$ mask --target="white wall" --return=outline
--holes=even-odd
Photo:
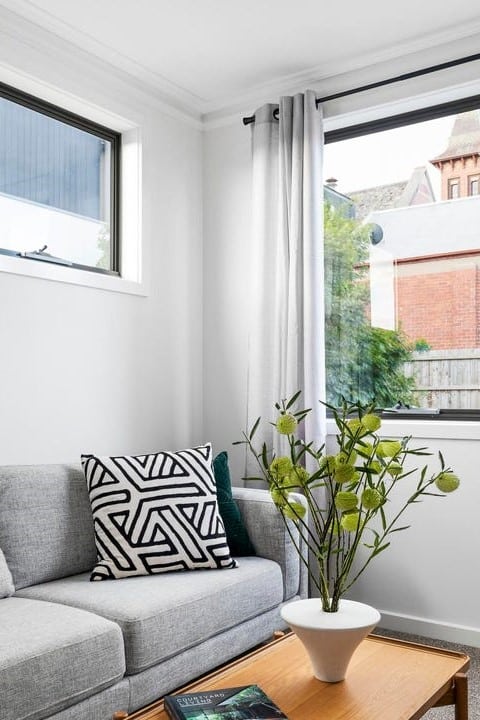
[[[202,354],[201,134],[198,123],[167,108],[135,87],[130,79],[109,71],[103,64],[66,46],[62,41],[25,25],[25,32],[18,36],[4,23],[0,30],[0,79],[11,84],[15,78],[24,89],[41,91],[46,99],[58,101],[64,94],[66,103],[98,120],[106,110],[114,120],[124,119],[130,127],[140,127],[143,147],[142,174],[142,226],[147,292],[145,297],[0,272],[0,378],[0,464],[77,461],[81,452],[115,453],[153,451],[164,448],[173,449],[204,440],[201,426]]]
[[[477,470],[480,450],[480,422],[468,423],[408,423],[406,427],[390,424],[389,434],[413,434],[433,451],[440,449],[462,479],[461,489],[452,497],[415,506],[410,530],[394,539],[396,544],[371,567],[355,590],[357,596],[379,607],[386,627],[480,646],[480,615],[478,611],[480,588],[478,557],[480,538],[476,516],[480,501],[480,484]],[[242,126],[241,117],[252,113],[255,107],[247,107],[235,117],[222,121],[216,116],[206,125],[204,147],[204,240],[205,244],[204,345],[205,431],[218,447],[229,450],[235,483],[240,481],[243,466],[241,449],[230,447],[244,429],[247,370],[246,358],[248,339],[244,300],[248,292],[249,230],[251,206],[250,151],[250,128]],[[403,83],[401,88],[389,88],[384,103],[393,102],[393,110],[384,105],[381,95],[365,97],[361,108],[359,97],[355,95],[351,114],[346,101],[340,101],[337,112],[333,106],[326,112],[330,128],[355,122],[354,110],[362,114],[361,121],[376,116],[367,103],[378,104],[377,117],[406,109],[401,97],[406,91]],[[416,105],[423,106],[474,93],[478,80],[463,67],[461,79],[448,74],[452,88],[445,90],[439,77],[418,81],[415,87],[421,94],[431,92]],[[390,62],[386,68],[341,78],[340,87],[351,87],[397,74],[397,68]],[[409,67],[425,67],[443,59],[439,50],[409,61]],[[334,79],[330,78],[328,87],[318,87],[318,95],[336,91]],[[466,46],[451,50],[444,58],[465,56]],[[275,97],[266,95],[262,102],[275,101]],[[408,110],[416,106],[411,100]]]
[[[429,468],[428,477],[439,469],[438,451],[443,454],[445,462],[462,478],[458,491],[444,497],[424,497],[422,501],[409,507],[398,526],[410,525],[409,529],[392,535],[390,547],[374,560],[352,589],[350,597],[374,605],[382,614],[381,626],[480,647],[480,616],[478,611],[480,594],[480,573],[478,569],[479,533],[476,517],[480,503],[480,484],[477,471],[480,442],[480,428],[478,423],[459,422],[427,423],[420,421],[391,421],[383,421],[382,434],[390,438],[400,438],[413,434],[410,448],[427,448],[433,455],[425,457],[410,458],[409,468],[421,468],[427,463]],[[392,518],[416,486],[419,477],[418,473],[403,481],[405,488],[400,487],[386,507],[387,516]],[[333,421],[328,429],[334,433]],[[329,443],[335,442],[332,434],[329,438]]]
[[[213,441],[215,450],[228,450],[232,474],[237,484],[243,471],[243,453],[240,447],[232,448],[232,442],[240,439],[246,420],[245,406],[247,375],[248,318],[246,312],[248,291],[251,196],[250,156],[250,131],[238,121],[234,125],[204,132],[204,254],[205,272],[204,295],[204,331],[205,335],[204,356],[204,412],[205,434]]]
[[[383,240],[377,245],[372,247],[371,256],[380,249],[389,254],[392,259],[399,259],[478,249],[478,235],[477,230],[480,220],[480,198],[476,196],[457,199],[370,212],[365,222],[377,223],[383,229]]]

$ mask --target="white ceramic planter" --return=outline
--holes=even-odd
[[[281,610],[282,617],[302,642],[310,657],[315,677],[325,682],[338,682],[345,678],[349,662],[357,646],[380,621],[381,615],[375,608],[362,603],[346,600],[340,600],[339,609],[336,613],[323,612],[319,597],[288,602]]]

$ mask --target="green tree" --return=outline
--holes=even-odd
[[[107,225],[103,224],[98,234],[97,243],[97,248],[102,253],[96,264],[96,268],[106,269],[110,269],[110,236],[109,229]]]
[[[369,228],[346,216],[341,207],[335,209],[326,202],[324,223],[325,243],[325,325],[326,347],[327,402],[338,406],[343,398],[351,402],[367,403],[374,401],[378,407],[390,407],[399,401],[409,404],[414,401],[414,379],[405,377],[402,364],[410,358],[411,350],[407,340],[401,331],[388,330],[370,326],[369,317]]]

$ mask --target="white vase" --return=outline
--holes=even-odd
[[[311,598],[294,601],[283,606],[281,610],[282,617],[302,642],[309,655],[315,677],[325,682],[338,682],[345,678],[349,662],[357,646],[378,623],[381,617],[379,612],[374,608],[362,603],[348,600],[340,600],[338,611],[333,613],[323,612],[320,598]]]

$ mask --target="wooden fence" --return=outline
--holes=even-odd
[[[411,362],[405,363],[405,375],[415,377],[418,394],[418,405],[424,407],[451,409],[480,409],[480,348],[478,349],[450,350],[433,350],[413,353]]]

